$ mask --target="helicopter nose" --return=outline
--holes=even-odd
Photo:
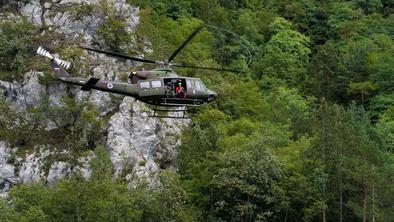
[[[210,102],[214,101],[217,97],[217,93],[212,91],[210,91],[208,95],[208,102]]]

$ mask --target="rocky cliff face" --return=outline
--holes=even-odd
[[[127,31],[132,32],[139,23],[138,8],[134,7],[126,3],[126,0],[108,0],[104,1],[100,0],[46,0],[42,1],[34,0],[21,8],[21,12],[32,20],[35,24],[49,26],[49,30],[54,30],[59,33],[66,35],[69,38],[73,38],[82,37],[87,43],[96,36],[97,28],[105,17],[105,12],[93,9],[98,5],[102,5],[106,3],[112,8],[117,15],[122,17],[127,27]],[[80,9],[90,9],[84,12]]]
[[[0,92],[12,106],[20,110],[26,110],[39,104],[43,94],[48,96],[50,106],[62,107],[61,97],[72,94],[75,99],[82,101],[88,101],[100,111],[100,117],[109,116],[108,124],[103,128],[103,143],[109,153],[114,166],[114,177],[124,177],[131,183],[139,178],[146,178],[150,183],[154,183],[156,176],[160,169],[170,167],[176,155],[176,146],[180,144],[180,136],[183,128],[187,126],[188,121],[176,119],[160,119],[148,117],[149,110],[145,105],[131,98],[121,98],[119,102],[114,100],[108,93],[96,91],[84,92],[75,87],[56,82],[41,84],[39,77],[44,74],[38,70],[32,70],[24,75],[24,81],[15,82],[0,81]],[[26,152],[21,156],[15,155],[20,147],[11,145],[0,138],[0,193],[5,194],[13,184],[43,180],[50,183],[70,175],[72,170],[77,170],[85,177],[89,177],[90,173],[88,163],[94,154],[92,152],[78,159],[79,167],[74,169],[67,160],[56,160],[57,155],[69,152],[68,150],[54,149],[49,145],[36,145],[32,151]],[[21,13],[38,25],[45,25],[48,29],[56,32],[71,42],[76,38],[82,38],[85,45],[89,45],[92,40],[96,38],[96,28],[104,18],[104,13],[76,15],[77,11],[67,9],[78,9],[78,7],[101,3],[101,1],[75,0],[47,1],[33,0],[28,4],[17,4]],[[115,73],[127,71],[127,66],[113,59],[95,55],[89,55],[80,62],[99,58],[100,64],[90,68],[91,74],[97,77],[116,79]],[[139,21],[138,8],[133,7],[124,0],[106,0],[116,12],[125,18],[126,30],[132,34]],[[49,122],[46,130],[50,131],[56,129],[57,125]]]
[[[180,144],[180,138],[181,130],[187,125],[187,121],[178,119],[165,119],[151,118],[147,115],[149,111],[142,103],[130,98],[125,98],[121,104],[119,111],[112,116],[108,124],[108,131],[106,145],[110,153],[110,156],[115,168],[115,175],[125,175],[127,180],[131,182],[135,178],[147,178],[149,182],[153,182],[154,177],[160,168],[168,168],[176,155],[176,151],[174,148]],[[127,172],[127,167],[133,166],[132,172]]]

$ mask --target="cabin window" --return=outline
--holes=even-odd
[[[150,87],[150,86],[149,82],[140,82],[140,84],[139,84],[141,89],[149,89]]]
[[[159,80],[153,80],[155,81],[151,81],[152,87],[153,88],[158,88],[162,87],[161,81]]]

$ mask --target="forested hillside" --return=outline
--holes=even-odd
[[[155,59],[168,57],[194,29],[205,23],[206,27],[176,59],[192,65],[237,68],[245,71],[238,73],[177,69],[178,74],[202,78],[207,87],[219,93],[216,103],[191,110],[192,120],[183,132],[175,160],[167,161],[163,158],[155,185],[140,181],[131,184],[123,178],[115,176],[112,164],[96,129],[105,127],[109,117],[103,117],[92,125],[98,114],[95,108],[82,109],[79,104],[65,98],[66,110],[53,110],[44,103],[25,114],[16,113],[4,99],[0,99],[0,139],[15,146],[30,147],[44,138],[49,143],[65,146],[73,140],[78,141],[76,150],[78,154],[94,150],[95,156],[89,161],[92,172],[88,180],[76,174],[49,185],[39,182],[13,186],[7,197],[0,200],[0,221],[324,221],[394,221],[394,0],[319,1],[315,0],[126,0],[128,4],[139,8],[139,23],[134,33],[129,33],[123,17],[114,14],[108,1],[103,0],[94,5],[84,5],[73,9],[73,14],[103,13],[106,18],[90,41],[91,45],[109,50],[132,54],[142,54]],[[42,82],[52,82],[49,70],[30,54],[30,46],[52,41],[49,30],[37,38],[37,33],[46,29],[45,24],[38,27],[22,16],[16,22],[0,21],[0,79],[20,81],[22,73],[32,69],[45,71]],[[74,118],[49,134],[42,130],[30,137],[25,137],[32,121],[39,126],[40,118],[62,111]],[[74,40],[54,47],[78,64],[82,52],[71,48],[81,40]],[[11,5],[2,9],[4,13],[18,14],[18,5]],[[214,27],[232,31],[242,38],[236,38]],[[19,127],[11,127],[10,118],[23,124]],[[252,52],[253,60],[249,65],[246,47]],[[88,136],[75,135],[75,129]],[[53,138],[58,132],[67,136]],[[18,115],[29,115],[28,121]]]

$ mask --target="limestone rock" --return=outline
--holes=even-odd
[[[3,196],[2,193],[8,192],[10,189],[12,185],[19,183],[19,178],[15,176],[14,172],[15,168],[15,166],[9,163],[8,162],[12,155],[12,149],[5,143],[6,142],[0,141],[0,196]]]
[[[31,154],[27,154],[20,170],[19,173],[18,177],[20,178],[23,183],[40,181],[45,176],[45,172],[43,171],[44,159],[50,155],[50,151],[49,150],[44,148],[44,147],[39,148],[39,152],[35,152]]]
[[[99,26],[105,17],[103,12],[99,11],[94,11],[94,6],[100,5],[101,1],[99,0],[86,1],[80,0],[71,0],[49,1],[44,2],[39,0],[33,0],[21,9],[22,14],[27,15],[35,24],[49,26],[49,28],[61,34],[64,34],[73,39],[81,38],[87,42],[92,40],[97,34],[96,31]],[[133,31],[139,22],[139,8],[133,7],[126,3],[126,0],[108,0],[110,6],[112,6],[116,14],[121,16],[125,19],[126,29],[128,31]],[[88,8],[86,13],[78,13],[82,5],[87,7],[91,5],[91,13]]]
[[[103,116],[105,115],[114,108],[112,104],[111,99],[109,95],[109,93],[101,91],[93,90],[92,90],[89,98],[89,102],[91,102],[94,106],[98,107],[101,116]]]
[[[61,101],[62,98],[66,96],[67,96],[69,90],[67,85],[59,81],[48,85],[46,88],[46,93],[48,97],[50,106],[62,106],[63,104]]]
[[[25,74],[25,76],[23,83],[16,82],[12,82],[0,81],[0,92],[5,96],[8,101],[14,103],[15,107],[21,110],[25,110],[26,108],[34,106],[38,104],[42,96],[45,91],[45,87],[39,83],[39,76],[43,74],[42,72],[30,71]]]
[[[68,163],[61,161],[59,161],[52,164],[50,170],[49,169],[48,175],[46,179],[50,184],[55,182],[70,175],[71,173],[70,166]]]
[[[176,154],[175,147],[181,143],[179,135],[184,127],[188,125],[188,120],[180,119],[168,119],[150,118],[148,114],[150,111],[144,104],[133,99],[126,97],[120,105],[119,112],[112,116],[108,124],[108,129],[107,142],[106,146],[108,150],[115,169],[115,175],[128,175],[126,178],[132,179],[134,176],[139,177],[144,177],[149,180],[155,177],[161,167],[165,167],[164,162],[169,162],[173,161]]]

